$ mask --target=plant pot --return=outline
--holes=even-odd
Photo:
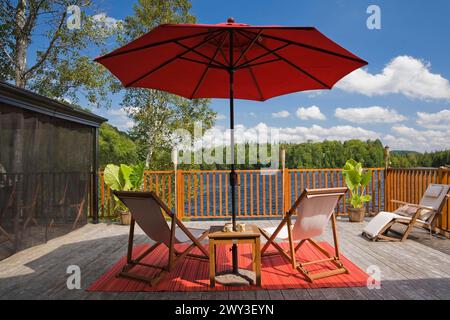
[[[363,208],[348,208],[349,216],[349,221],[352,222],[363,222],[365,214],[365,209]]]
[[[131,215],[129,211],[118,211],[118,213],[120,216],[120,220],[122,225],[130,225],[131,221]]]

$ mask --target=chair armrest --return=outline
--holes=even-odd
[[[427,206],[420,205],[418,204],[414,204],[402,201],[395,200],[391,200],[391,202],[399,204],[406,205],[417,208],[418,209],[424,209],[431,210],[435,211],[435,209],[431,207]]]

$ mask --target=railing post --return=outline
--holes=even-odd
[[[437,183],[439,184],[443,184],[444,172],[446,172],[448,169],[445,167],[440,167],[438,168]]]
[[[284,211],[283,214],[285,214],[290,208],[290,196],[291,192],[290,187],[291,183],[290,182],[290,176],[289,171],[285,168],[284,167],[283,174],[284,178],[283,180],[284,184],[284,188],[285,192],[284,192],[283,211]]]
[[[184,189],[183,178],[183,174],[182,170],[177,170],[175,180],[176,178],[176,191],[175,189],[176,195],[176,212],[177,218],[181,220],[183,218],[184,212]]]
[[[383,189],[384,197],[384,202],[383,207],[384,205],[384,211],[389,211],[389,206],[388,191],[390,187],[388,183],[388,177],[389,173],[388,170],[390,169],[385,167],[383,171],[384,183],[384,191]]]
[[[286,182],[287,178],[286,172],[285,159],[286,151],[285,149],[281,149],[280,158],[281,158],[282,174],[282,215],[284,216],[287,210],[287,200],[286,202],[287,196],[287,186]]]

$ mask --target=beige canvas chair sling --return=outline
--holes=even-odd
[[[327,189],[305,189],[277,227],[271,228],[260,228],[262,234],[267,240],[261,251],[263,256],[276,254],[280,254],[290,262],[292,266],[304,275],[308,281],[313,282],[314,280],[348,272],[340,259],[338,232],[336,226],[335,208],[342,196],[347,192],[348,188],[331,188]],[[305,242],[309,242],[316,249],[324,255],[324,259],[302,262],[297,261],[296,257],[296,253],[302,246]],[[313,238],[319,236],[324,232],[329,220],[331,220],[334,244],[334,254],[331,254],[326,250],[317,242]],[[306,268],[311,265],[324,263],[332,263],[336,268],[320,272],[311,272]],[[285,251],[277,242],[277,239],[289,242],[289,250]],[[271,244],[279,251],[275,253],[265,253]],[[297,215],[295,223],[292,223],[292,216]]]
[[[449,198],[450,185],[430,184],[424,194],[419,204],[413,204],[401,201],[391,200],[392,202],[404,206],[393,212],[381,212],[377,215],[367,224],[363,230],[362,235],[371,240],[376,241],[405,241],[408,237],[414,227],[421,227],[429,230],[431,234],[437,220]],[[391,229],[396,224],[404,225],[406,228],[403,233]],[[398,236],[394,236],[388,235],[390,231]]]
[[[123,268],[118,275],[146,282],[152,286],[156,284],[166,274],[171,271],[175,264],[184,258],[189,257],[201,259],[209,259],[208,251],[201,245],[201,241],[209,234],[206,230],[187,228],[154,192],[124,192],[114,191],[114,193],[129,209],[132,217],[131,221],[126,265]],[[137,223],[147,236],[156,243],[137,257],[133,258],[133,244],[135,223]],[[162,267],[148,264],[141,261],[152,252],[161,245],[165,245],[169,249],[168,262]],[[155,268],[160,271],[152,277],[146,277],[131,270],[138,265],[151,268]],[[175,244],[191,243],[188,247],[182,251],[176,250]],[[194,254],[190,252],[196,247],[201,251],[201,254]],[[164,215],[165,213],[170,220],[170,227],[168,224]]]

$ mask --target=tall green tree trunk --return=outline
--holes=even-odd
[[[23,88],[26,86],[25,71],[26,73],[26,62],[27,48],[29,44],[28,34],[25,30],[26,24],[26,14],[27,0],[18,0],[16,8],[16,12],[15,16],[16,24],[14,35],[15,39],[14,70],[15,82],[16,86]]]

